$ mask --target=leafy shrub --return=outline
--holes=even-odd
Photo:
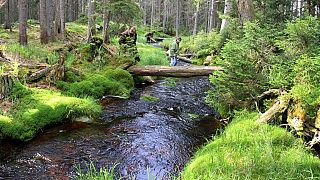
[[[320,103],[320,73],[319,75],[320,69],[320,55],[319,55],[315,57],[311,57],[303,56],[297,60],[297,63],[294,69],[296,73],[296,76],[294,80],[295,81],[295,85],[292,89],[292,93],[295,100],[298,101],[302,101],[302,104],[304,108],[309,119],[315,119]]]
[[[210,75],[210,81],[217,87],[209,93],[207,100],[213,107],[217,107],[222,116],[228,114],[232,109],[236,109],[246,107],[253,107],[251,99],[269,88],[268,79],[270,64],[272,57],[271,53],[273,46],[272,42],[270,39],[268,31],[260,27],[255,23],[247,23],[244,28],[244,35],[242,39],[229,40],[222,49],[221,56],[216,60],[218,65],[222,66],[224,68],[224,72],[215,71],[211,77]]]
[[[287,55],[292,58],[296,58],[302,55],[303,54],[313,54],[313,55],[318,53],[320,49],[320,21],[315,17],[311,17],[309,16],[304,19],[298,19],[294,22],[288,23],[286,29],[284,30],[285,36],[277,42],[278,46],[283,49],[284,49]]]

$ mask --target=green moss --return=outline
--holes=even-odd
[[[159,101],[159,98],[153,96],[145,95],[143,96],[141,96],[140,99],[146,101]]]
[[[258,113],[249,113],[244,111],[236,117],[221,136],[216,137],[198,151],[193,159],[187,166],[182,174],[182,179],[284,179],[295,179],[320,178],[320,160],[312,155],[301,143],[297,142],[296,138],[284,129],[274,126],[265,124],[260,126],[254,122],[258,117]]]
[[[96,102],[91,99],[81,99],[73,97],[68,97],[64,96],[59,93],[54,91],[34,89],[28,89],[26,88],[23,90],[28,92],[23,95],[19,96],[20,98],[18,101],[10,111],[10,112],[0,116],[0,132],[6,136],[11,138],[20,140],[27,141],[31,139],[42,129],[48,126],[63,122],[63,121],[80,116],[96,117],[101,111],[100,106]],[[15,93],[19,92],[23,92],[21,87],[18,87]]]
[[[87,74],[82,81],[70,83],[60,81],[57,84],[58,87],[64,89],[67,95],[70,95],[78,97],[86,97],[88,96],[96,98],[100,98],[106,94],[112,95],[129,96],[134,87],[134,82],[131,74],[124,70],[120,69],[107,69],[102,72],[99,72],[95,74]]]

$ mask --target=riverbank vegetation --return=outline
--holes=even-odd
[[[285,129],[271,125],[264,124],[262,125],[255,123],[260,114],[256,113],[251,113],[247,111],[240,111],[235,114],[236,118],[229,124],[222,134],[215,137],[197,152],[193,159],[187,166],[181,176],[182,179],[284,179],[311,179],[320,177],[320,160],[307,150],[301,141],[297,140],[292,134]]]

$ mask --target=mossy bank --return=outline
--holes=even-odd
[[[255,122],[259,115],[258,113],[251,113],[243,111],[238,113],[233,121],[226,129],[223,134],[216,137],[206,145],[199,149],[192,161],[188,164],[182,174],[182,179],[285,179],[311,179],[320,177],[320,161],[318,157],[313,156],[305,146],[289,132],[285,129],[272,125],[264,124],[260,125]]]
[[[56,91],[30,88],[24,86],[17,82],[14,87],[12,96],[14,97],[15,101],[14,106],[7,112],[3,112],[0,116],[0,132],[3,136],[18,140],[27,141],[31,139],[46,127],[72,119],[76,117],[86,116],[87,117],[94,118],[98,117],[101,111],[101,107],[91,98],[82,99],[74,97],[67,97]]]

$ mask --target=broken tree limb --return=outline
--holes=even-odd
[[[132,66],[127,69],[130,73],[137,75],[144,76],[155,76],[176,77],[189,77],[202,76],[206,76],[210,75],[214,71],[223,71],[223,67],[211,66],[171,66],[173,67],[167,66]]]
[[[30,83],[31,82],[39,79],[45,76],[53,70],[57,65],[52,65],[54,66],[47,67],[34,73],[27,77],[26,78],[26,82]]]
[[[256,121],[259,123],[266,123],[273,119],[278,117],[287,110],[291,99],[291,96],[287,93],[286,92],[281,94],[284,94],[278,98],[278,99],[271,108],[261,115],[259,119]]]
[[[184,62],[192,64],[193,61],[192,60],[185,57],[179,56],[177,56],[178,60],[180,60]]]

